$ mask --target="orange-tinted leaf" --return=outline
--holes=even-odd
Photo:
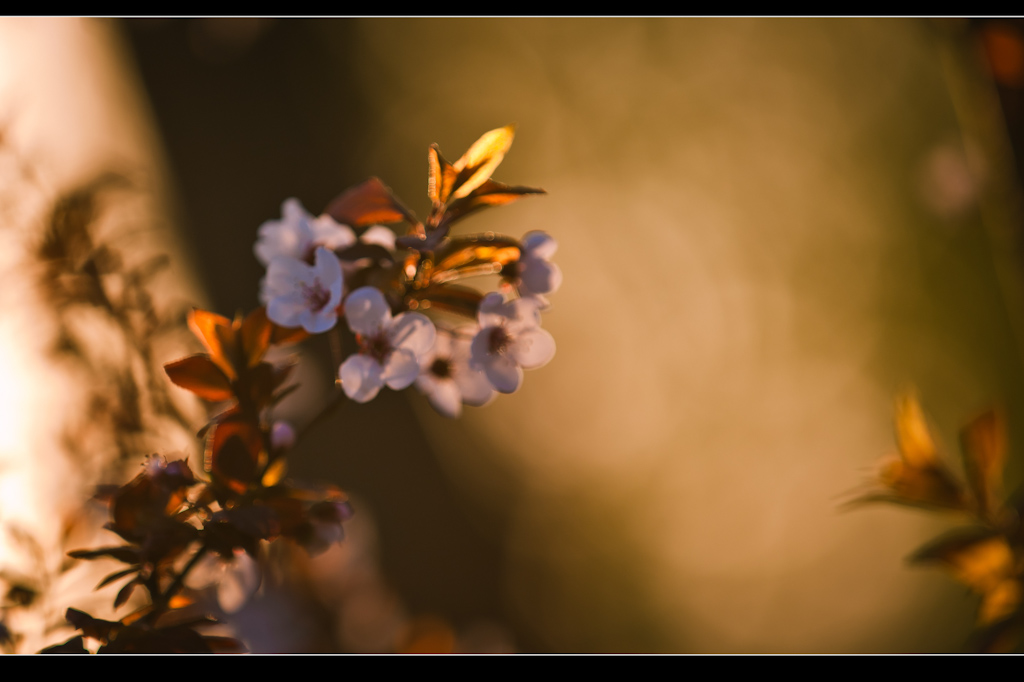
[[[1009,578],[1000,582],[985,592],[979,609],[978,618],[979,625],[991,624],[1005,619],[1016,612],[1020,607],[1022,599],[1022,586],[1018,579]]]
[[[447,227],[482,208],[507,204],[527,197],[547,193],[543,189],[520,186],[508,186],[491,180],[487,180],[468,196],[455,200],[449,205],[439,223],[442,228]]]
[[[484,264],[493,264],[501,266],[518,260],[520,253],[518,241],[511,238],[489,235],[474,236],[453,238],[437,255],[432,279],[436,279],[447,270],[452,270]]]
[[[432,144],[428,152],[428,195],[434,205],[444,204],[449,196],[458,171],[442,156],[438,145]]]
[[[958,580],[977,592],[987,594],[1000,586],[1005,580],[1014,576],[1015,564],[1012,550],[1004,537],[984,528],[969,528],[950,532],[925,546],[911,557],[911,561],[919,563],[937,562],[946,565]]]
[[[933,463],[937,458],[937,449],[930,433],[919,403],[915,395],[910,392],[897,398],[896,409],[896,434],[900,452],[906,462],[913,467],[920,467]]]
[[[982,513],[987,513],[993,510],[993,505],[1001,494],[1002,474],[1006,456],[1006,445],[1005,424],[1002,414],[994,410],[989,410],[973,420],[961,431],[961,439],[968,481],[978,500]]]
[[[392,223],[402,221],[413,223],[417,222],[409,210],[404,207],[387,187],[377,177],[373,177],[363,183],[348,189],[330,203],[324,212],[340,223],[356,228],[382,223]]]
[[[903,459],[892,459],[885,464],[880,474],[880,482],[898,498],[900,503],[915,506],[964,510],[967,506],[964,492],[960,483],[938,460],[922,466],[913,466]]]
[[[200,397],[213,402],[218,402],[232,399],[233,393],[230,380],[223,370],[206,355],[195,355],[167,364],[163,367],[171,381],[178,386],[193,392]]]
[[[486,181],[503,159],[513,140],[515,132],[515,125],[507,126],[487,132],[476,141],[463,156],[454,163],[453,167],[457,174],[451,193],[451,198],[456,199],[467,196]]]
[[[461,315],[476,320],[480,301],[483,296],[478,290],[449,284],[447,285],[432,285],[426,288],[412,292],[407,301],[410,310],[431,308]]]
[[[202,342],[212,357],[217,358],[223,357],[223,351],[220,340],[215,330],[218,327],[230,327],[231,321],[224,317],[195,307],[190,314],[188,322],[193,331]]]

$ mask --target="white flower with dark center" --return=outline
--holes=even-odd
[[[303,327],[308,333],[320,333],[331,329],[337,321],[337,309],[341,301],[343,282],[341,266],[336,256],[325,247],[317,247],[312,267],[300,259],[283,256],[274,257],[268,268],[264,290],[267,301],[267,315],[270,320],[283,327]]]
[[[333,251],[346,248],[356,242],[355,232],[348,226],[339,224],[326,214],[315,218],[305,210],[297,199],[289,198],[282,205],[282,218],[278,220],[268,220],[261,225],[258,231],[258,240],[254,247],[256,258],[267,267],[274,258],[283,256],[301,260],[308,260],[317,246],[323,246]]]
[[[432,406],[442,415],[453,418],[460,415],[462,403],[481,407],[495,396],[494,390],[483,371],[470,366],[471,331],[460,330],[454,334],[450,332],[438,332],[433,348],[421,358],[421,371],[416,380],[416,387],[426,395]]]
[[[549,235],[541,231],[530,231],[521,240],[521,254],[516,266],[516,275],[511,281],[523,297],[535,296],[546,306],[547,302],[543,295],[556,292],[562,282],[562,274],[559,266],[549,261],[557,249],[557,242]]]
[[[511,393],[517,390],[522,380],[522,370],[541,367],[551,360],[555,352],[555,343],[551,334],[540,328],[540,310],[544,304],[538,297],[527,297],[505,302],[500,294],[492,292],[483,298],[479,307],[478,317],[481,329],[474,337],[471,344],[471,366],[482,370],[494,388],[501,393]]]
[[[429,352],[435,341],[436,332],[433,323],[421,313],[405,312],[393,317],[383,294],[374,287],[363,287],[352,292],[345,300],[345,316],[350,328],[356,335],[361,350],[346,359],[338,371],[346,395],[353,400],[362,403],[373,399],[385,384],[394,390],[404,389],[414,382],[420,371],[420,357]]]

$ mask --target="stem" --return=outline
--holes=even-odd
[[[340,406],[347,402],[347,395],[341,390],[337,390],[333,398],[322,408],[320,412],[297,433],[296,438],[296,444],[300,441],[317,426],[322,422],[327,420]]]

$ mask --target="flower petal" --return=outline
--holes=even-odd
[[[351,330],[357,334],[365,336],[374,336],[390,326],[392,319],[390,309],[382,293],[374,287],[367,286],[358,289],[349,294],[345,301],[345,316]]]
[[[495,394],[492,386],[485,373],[479,370],[475,370],[470,367],[466,358],[454,365],[452,374],[454,382],[458,387],[464,403],[475,406],[481,406],[491,401]]]
[[[484,366],[484,373],[495,390],[502,393],[514,393],[521,384],[523,374],[521,369],[512,358],[504,355],[490,355]]]
[[[356,402],[363,403],[367,402],[375,397],[383,386],[382,369],[379,363],[371,357],[360,354],[353,354],[340,366],[339,377],[342,382],[342,387],[348,397]]]
[[[436,336],[436,330],[432,322],[425,316],[419,313],[405,312],[395,317],[387,332],[388,339],[392,348],[410,350],[416,358],[428,353],[434,345]]]
[[[254,247],[254,252],[258,260],[266,266],[276,257],[281,256],[296,258],[302,258],[313,237],[313,232],[309,223],[310,216],[302,207],[300,202],[294,198],[289,198],[282,205],[282,220],[266,220],[258,230],[258,240]]]
[[[299,290],[290,293],[279,295],[271,299],[267,306],[267,318],[282,327],[294,328],[302,325],[303,315],[309,313],[306,297]]]
[[[421,375],[416,381],[416,385],[426,396],[433,407],[441,414],[450,418],[456,418],[461,412],[461,394],[455,383],[450,379],[438,379],[428,375]]]
[[[520,274],[520,291],[528,295],[535,294],[547,294],[556,292],[562,281],[562,274],[558,265],[546,261],[528,257],[520,262],[521,269]]]
[[[484,296],[479,305],[478,310],[478,319],[480,327],[488,327],[499,326],[507,322],[514,317],[514,308],[505,302],[501,294],[496,292],[492,292]]]
[[[382,377],[385,383],[394,390],[401,390],[411,385],[420,374],[420,366],[413,351],[405,349],[396,349],[390,353],[384,365]]]
[[[333,251],[337,251],[349,247],[357,241],[354,231],[346,225],[341,225],[328,215],[324,214],[311,221],[312,242]]]
[[[334,327],[337,321],[337,316],[336,309],[326,305],[322,310],[315,312],[307,308],[303,310],[299,317],[299,323],[305,330],[311,334],[316,334],[328,331]]]
[[[538,328],[521,331],[509,345],[508,352],[520,366],[526,369],[532,369],[540,367],[548,363],[555,354],[555,342],[551,334],[545,330]]]
[[[342,271],[340,262],[335,254],[327,248],[321,246],[316,249],[312,273],[321,286],[330,290],[333,298],[336,294],[340,299],[340,292],[342,288]],[[341,301],[335,301],[334,306]]]
[[[394,231],[382,225],[373,225],[366,230],[359,239],[364,243],[379,245],[391,251],[395,250],[396,235]]]
[[[524,250],[532,257],[546,261],[550,259],[557,250],[558,246],[557,241],[547,233],[542,231],[531,231],[524,235],[521,241]]]

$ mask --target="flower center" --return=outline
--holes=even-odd
[[[488,338],[488,352],[491,354],[500,354],[505,352],[512,339],[503,326],[497,326],[492,329]]]
[[[318,280],[314,280],[313,286],[302,285],[302,292],[312,312],[318,312],[324,308],[331,298],[330,292],[321,285]]]
[[[429,370],[435,377],[443,379],[450,378],[452,375],[452,363],[450,359],[442,358],[437,358],[431,365]]]
[[[385,334],[381,333],[371,337],[362,337],[361,344],[363,353],[372,357],[383,366],[392,349]]]

